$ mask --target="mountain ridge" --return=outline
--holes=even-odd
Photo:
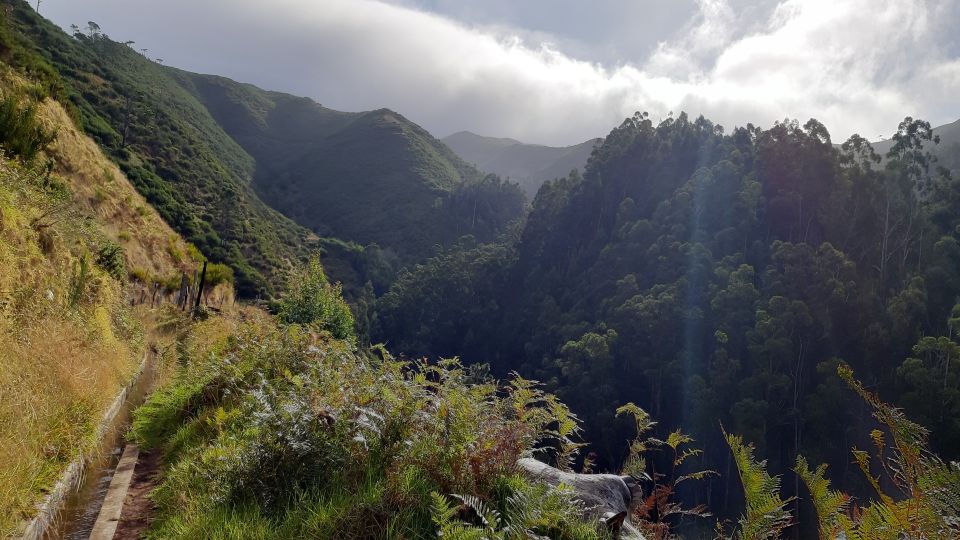
[[[510,138],[501,138],[484,136],[468,131],[461,131],[440,139],[466,162],[475,164],[479,169],[507,178],[516,180],[531,200],[541,185],[546,181],[566,176],[573,169],[583,170],[595,146],[601,142],[603,138],[594,138],[575,145],[560,147],[526,143]]]

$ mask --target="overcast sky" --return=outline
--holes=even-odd
[[[549,144],[570,144],[604,134],[636,110],[649,111],[655,120],[673,111],[705,116],[728,127],[751,122],[765,127],[782,118],[821,119],[837,142],[856,132],[871,139],[890,134],[905,115],[919,116],[939,125],[960,117],[960,0],[163,0],[42,0],[40,12],[65,27],[94,19],[114,40],[133,40],[152,57],[191,71],[219,74],[270,89],[308,96],[327,106],[343,110],[394,109],[441,137],[460,130]]]

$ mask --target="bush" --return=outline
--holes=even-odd
[[[289,293],[278,303],[278,319],[286,324],[316,325],[329,332],[337,339],[355,340],[354,323],[353,315],[343,298],[340,284],[330,285],[316,256],[310,260],[307,268],[292,280]]]
[[[119,280],[123,280],[126,276],[126,272],[124,254],[123,248],[117,244],[108,241],[99,248],[96,257],[96,264],[113,278]]]
[[[208,264],[205,276],[205,286],[211,288],[223,283],[234,284],[234,274],[232,268],[224,264],[212,263]]]
[[[43,128],[36,115],[36,105],[32,103],[22,106],[18,97],[14,95],[7,95],[0,100],[0,146],[26,161],[32,160],[37,154],[48,146],[55,138],[55,134]]]

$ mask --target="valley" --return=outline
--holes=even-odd
[[[703,115],[633,113],[600,137],[570,146],[537,145],[461,131],[441,139],[392,108],[345,112],[307,98],[166,65],[92,21],[65,31],[22,0],[0,0],[0,486],[0,537],[32,538],[88,536],[120,455],[129,448],[131,495],[119,494],[106,538],[450,538],[454,539],[953,538],[960,530],[960,120],[940,126],[906,115],[890,138],[873,143],[856,134],[837,141],[818,119],[722,125]],[[137,393],[112,439],[101,425],[125,388],[136,388],[143,358],[150,358],[152,388]],[[104,483],[96,489],[75,480],[78,469]],[[59,504],[61,485],[85,494]]]

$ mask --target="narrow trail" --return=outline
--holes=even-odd
[[[154,507],[152,502],[148,497],[159,482],[160,462],[160,453],[155,451],[151,452],[141,451],[138,461],[134,470],[133,478],[128,488],[120,518],[113,536],[113,540],[139,540],[152,522],[154,515]]]

